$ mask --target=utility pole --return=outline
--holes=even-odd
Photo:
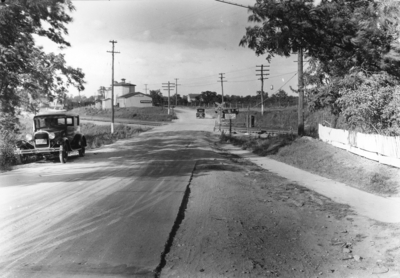
[[[177,94],[178,90],[178,85],[182,85],[180,84],[178,84],[178,78],[175,78],[176,82],[175,85],[176,85],[175,100],[175,106],[177,106],[177,98],[178,92]]]
[[[114,132],[114,54],[117,53],[121,53],[119,52],[115,52],[114,50],[114,46],[117,41],[111,40],[110,43],[112,43],[112,51],[108,51],[106,52],[112,53],[112,86],[111,84],[112,92],[111,103],[112,115],[111,132],[112,135]]]
[[[222,99],[221,103],[224,103],[224,93],[223,86],[223,82],[227,82],[226,80],[222,80],[226,77],[222,76],[226,73],[219,73],[220,75],[220,81],[218,82],[221,82],[222,94]]]
[[[301,47],[298,51],[298,88],[299,92],[298,113],[298,135],[303,136],[304,134],[304,114],[303,110],[304,106],[304,93],[303,89],[304,85],[303,74],[303,50]],[[254,9],[254,7],[246,6],[226,1],[221,0],[217,0],[215,1],[220,2],[237,6],[250,9]]]
[[[175,85],[174,83],[170,83],[168,80],[168,83],[162,83],[162,88],[163,86],[164,90],[168,90],[168,114],[170,114],[170,91]]]
[[[298,89],[299,93],[298,106],[298,135],[303,137],[304,133],[304,92],[303,88],[304,84],[303,75],[303,50],[301,47],[298,51]]]
[[[260,74],[256,74],[256,76],[260,76],[261,84],[261,115],[263,115],[264,111],[264,90],[263,92],[264,83],[264,75],[267,76],[270,74],[268,73],[264,73],[264,71],[269,71],[269,69],[264,69],[264,65],[260,65],[260,66],[257,65],[256,67],[261,67],[261,69],[256,69],[256,72],[260,72]],[[265,65],[265,67],[269,67],[269,65]],[[265,78],[265,79],[269,79],[267,78]]]
[[[147,85],[149,84],[145,84],[145,92],[147,96]]]

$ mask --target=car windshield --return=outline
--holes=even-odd
[[[35,117],[35,121],[34,119],[35,124],[35,128],[36,130],[41,129],[55,128],[59,128],[65,126],[66,124],[66,118],[62,116],[54,116],[48,117],[50,116],[46,116],[44,117]]]

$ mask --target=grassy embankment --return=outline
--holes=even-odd
[[[222,142],[228,141],[261,156],[265,156],[331,179],[335,180],[365,191],[384,196],[399,194],[400,184],[399,178],[400,176],[398,169],[384,165],[375,162],[335,147],[311,137],[306,137],[300,138],[295,135],[282,135],[274,137],[264,138],[257,138],[245,136],[234,136],[230,137],[224,134],[220,137]],[[318,123],[328,122],[332,119],[329,113],[321,113],[308,114],[306,120],[306,124],[309,134],[315,137],[317,129]],[[281,115],[281,120],[293,119],[292,125],[297,124],[291,115],[293,111],[288,111],[288,115]],[[284,126],[285,122],[278,122],[277,126]],[[274,117],[279,119],[279,115]]]
[[[130,138],[136,135],[141,132],[148,130],[150,128],[138,127],[134,127],[128,126],[121,124],[116,124],[114,127],[114,132],[115,133],[111,134],[111,129],[110,125],[97,125],[90,123],[81,123],[81,131],[85,136],[87,141],[88,149],[97,148],[103,145],[110,144],[120,139]],[[21,131],[17,138],[18,139],[24,139],[25,134],[32,134],[32,117],[21,117],[20,120]]]
[[[169,122],[177,118],[175,113],[168,115],[168,108],[156,107],[152,107],[136,108],[130,107],[132,108],[114,108],[114,117],[117,118],[127,119],[131,119],[139,121],[150,121]],[[111,109],[99,109],[86,107],[74,108],[71,112],[79,114],[82,117],[86,116],[89,117],[98,117],[111,118]]]
[[[86,135],[88,149],[97,148],[103,145],[112,143],[120,139],[130,138],[141,132],[148,130],[148,128],[140,127],[132,127],[119,124],[115,125],[114,130],[114,134],[110,135],[110,126],[101,126],[89,123],[83,123],[81,126],[81,132]],[[20,116],[20,130],[19,134],[12,134],[5,132],[1,134],[0,143],[0,170],[9,170],[18,162],[14,154],[15,140],[25,139],[26,134],[32,134],[32,116]],[[167,109],[159,107],[151,107],[147,108],[115,108],[115,118],[133,118],[142,121],[155,121],[168,122],[177,117],[173,114],[168,116]],[[108,110],[99,110],[91,108],[86,108],[82,107],[74,110],[73,113],[77,113],[81,116],[91,116],[110,117],[112,111]]]

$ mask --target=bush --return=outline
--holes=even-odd
[[[261,156],[271,155],[272,154],[276,154],[279,150],[281,148],[292,143],[298,136],[291,134],[280,134],[276,136],[270,136],[266,138],[246,137],[235,137],[227,135],[224,133],[222,133],[220,139],[221,142],[227,142],[239,146],[243,149],[247,149],[252,151],[252,152]]]
[[[400,115],[399,111],[400,101],[400,86],[395,86],[376,81],[367,84],[363,84],[354,90],[348,90],[344,91],[339,101],[342,108],[342,113],[344,118],[350,129],[367,133],[376,133],[395,136],[400,135]]]
[[[5,130],[1,130],[0,133],[0,170],[7,170],[11,169],[11,166],[16,164],[17,162],[17,158],[14,153],[14,149],[16,140],[14,133]]]

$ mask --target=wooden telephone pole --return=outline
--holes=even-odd
[[[175,86],[176,84],[175,99],[175,106],[179,105],[178,104],[177,100],[178,92],[178,86],[182,84],[178,84],[178,78],[175,78],[176,81]]]
[[[162,83],[162,88],[163,86],[164,90],[168,90],[168,114],[170,114],[170,90],[174,88],[175,84],[174,83],[170,83],[168,80],[168,83]]]
[[[228,81],[222,79],[226,78],[223,76],[225,73],[219,73],[220,75],[220,81],[218,82],[221,82],[222,94],[222,99],[221,103],[224,103],[224,96],[223,83]]]
[[[112,53],[112,83],[111,87],[112,91],[111,102],[112,115],[111,130],[111,134],[115,133],[114,132],[114,54],[119,53],[121,52],[115,52],[114,50],[114,46],[117,41],[111,40],[110,43],[112,43],[112,51],[108,51],[106,52]]]
[[[304,106],[304,93],[303,68],[303,49],[300,48],[298,51],[298,88],[299,92],[298,109],[298,135],[302,136],[303,134],[304,136],[304,110],[303,112]],[[215,0],[215,1],[223,3],[237,6],[250,9],[254,9],[254,7],[242,5],[222,0]]]
[[[269,69],[264,69],[264,67],[269,67],[269,65],[262,65],[258,66],[258,65],[255,67],[259,67],[262,69],[257,69],[255,70],[261,73],[255,75],[260,76],[261,84],[261,115],[263,115],[264,111],[264,89],[263,91],[264,83],[264,79],[268,79],[269,78],[264,78],[264,76],[268,76],[269,74],[270,73],[265,73],[265,71],[269,72]]]

